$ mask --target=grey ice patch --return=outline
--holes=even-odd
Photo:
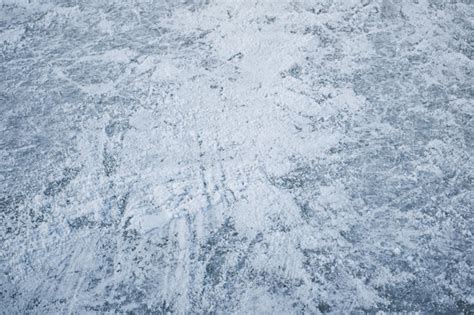
[[[77,168],[65,168],[63,172],[63,176],[60,178],[56,180],[54,180],[48,183],[45,190],[44,191],[44,195],[49,196],[54,196],[58,194],[65,189],[68,184],[77,176],[80,170]]]

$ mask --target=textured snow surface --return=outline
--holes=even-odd
[[[425,313],[468,314],[474,313],[473,220],[474,4],[469,0],[238,0],[76,1],[2,0],[0,18],[0,313],[69,314],[109,313],[244,314],[331,314],[412,311]]]

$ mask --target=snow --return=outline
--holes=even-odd
[[[466,1],[337,0],[333,1],[286,0],[276,1],[239,0],[167,1],[3,1],[0,16],[0,303],[6,313],[66,313],[291,314],[406,312],[465,314],[473,312],[472,273],[473,194],[472,139],[472,30],[473,6]]]

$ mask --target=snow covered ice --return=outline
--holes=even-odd
[[[473,217],[474,5],[471,0],[126,0],[122,1],[64,0],[0,0],[0,314],[292,314],[408,312],[451,314],[474,313]]]

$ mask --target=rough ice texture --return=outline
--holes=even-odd
[[[3,1],[0,12],[0,311],[6,314],[163,313],[272,314],[365,313],[407,311],[427,313],[472,314],[473,310],[473,143],[474,4],[469,0],[328,0],[93,1],[89,0]]]

